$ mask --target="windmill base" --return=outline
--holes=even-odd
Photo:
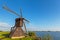
[[[20,38],[24,38],[26,36],[21,36],[19,37],[9,37],[13,39]]]
[[[17,27],[12,30],[11,31],[9,37],[13,39],[18,38],[24,38],[25,36],[25,34],[21,27]]]

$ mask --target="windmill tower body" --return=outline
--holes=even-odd
[[[23,18],[17,18],[15,21],[15,27],[11,30],[10,35],[11,38],[21,38],[25,37],[25,34],[23,30],[22,31],[23,22]]]
[[[20,27],[24,26],[23,25],[23,19],[25,18],[16,18],[15,22],[15,26]]]

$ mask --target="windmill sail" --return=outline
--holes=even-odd
[[[14,14],[18,16],[21,16],[19,15],[15,12],[9,9],[8,7],[4,6],[3,5],[3,9],[7,10],[8,11],[13,13]]]
[[[22,18],[22,9],[20,7],[20,18]]]
[[[27,33],[27,31],[25,23],[23,22],[25,30],[25,33]]]

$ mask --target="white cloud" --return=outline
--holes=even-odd
[[[10,25],[9,24],[4,22],[0,22],[0,27],[8,27],[6,26],[10,27]]]
[[[46,28],[34,27],[28,27],[27,30],[32,31],[60,31],[60,28],[53,28],[55,27],[51,28]]]
[[[60,27],[55,26],[49,27],[50,26],[46,27],[38,26],[31,24],[30,24],[28,28],[27,26],[27,30],[32,31],[60,31]]]
[[[0,22],[0,30],[5,31],[9,31],[11,27],[8,23],[4,22]]]
[[[60,26],[59,28],[57,27],[47,27],[37,26],[34,24],[30,24],[27,26],[26,24],[27,28],[26,26],[27,30],[32,31],[60,31]],[[4,22],[0,22],[0,30],[5,31],[10,31],[11,25],[7,24],[9,23]]]
[[[34,24],[30,23],[28,26],[30,27],[27,27],[27,30],[32,31],[40,31],[40,27],[39,27]]]

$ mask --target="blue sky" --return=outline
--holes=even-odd
[[[23,17],[29,20],[30,22],[30,24],[26,24],[27,26],[27,30],[35,30],[46,31],[44,30],[49,31],[60,31],[59,27],[60,29],[60,0],[0,0],[0,26],[2,26],[4,24],[6,26],[9,26],[5,28],[7,29],[1,29],[5,26],[2,27],[0,27],[0,29],[5,30],[6,30],[12,26],[14,25],[16,17],[17,18],[19,17],[15,15],[10,12],[7,11],[2,8],[2,7],[4,4],[5,2],[5,5],[11,9],[12,10],[18,13],[19,15],[20,13],[20,8],[22,8]]]

